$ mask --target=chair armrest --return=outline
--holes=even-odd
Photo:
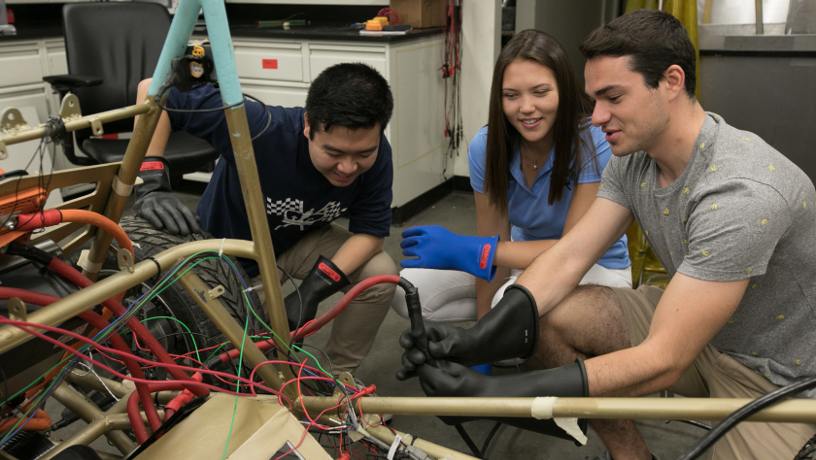
[[[103,79],[97,77],[85,75],[80,75],[66,74],[64,75],[55,75],[42,77],[44,81],[50,84],[55,88],[71,88],[96,86],[103,83]]]

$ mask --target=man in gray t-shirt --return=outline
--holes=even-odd
[[[612,159],[605,170],[598,196],[630,209],[669,276],[679,273],[695,279],[723,282],[750,280],[736,310],[710,342],[718,350],[726,353],[743,365],[777,385],[785,385],[816,373],[816,317],[813,310],[816,293],[816,197],[813,185],[804,172],[754,134],[734,129],[716,114],[707,114],[689,160],[678,179],[661,188],[659,164],[644,152]],[[805,392],[808,397],[816,397],[816,389]]]
[[[425,392],[433,396],[564,396],[584,390],[591,396],[641,396],[668,389],[689,397],[754,398],[816,373],[816,221],[816,192],[806,174],[755,135],[729,126],[720,116],[706,113],[695,98],[695,51],[683,25],[666,12],[636,9],[593,31],[580,47],[587,60],[585,71],[586,91],[595,101],[592,123],[602,128],[615,156],[605,169],[596,201],[569,233],[532,263],[495,309],[466,331],[449,326],[429,326],[427,353],[437,361],[430,366],[405,335],[401,339],[405,369],[418,372]],[[630,226],[635,218],[672,279],[664,291],[652,286],[629,289],[577,285],[586,272]],[[731,430],[713,447],[714,459],[791,459],[816,432],[816,426],[807,424],[745,423]],[[591,424],[615,459],[651,459],[651,454],[632,420],[591,420]],[[527,342],[537,332],[536,357],[544,366],[558,369],[514,376],[484,377],[457,364],[469,364],[524,355],[535,347]],[[501,322],[509,316],[525,334],[511,338]],[[540,316],[540,330],[535,331],[536,317],[525,306]],[[472,344],[491,343],[490,350]],[[812,389],[799,396],[815,397]]]

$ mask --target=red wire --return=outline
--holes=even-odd
[[[398,284],[400,277],[396,275],[377,275],[366,279],[358,283],[351,289],[328,311],[318,318],[311,321],[292,334],[296,338],[303,338],[317,331],[343,311],[348,305],[352,301],[361,293],[365,290],[377,284],[386,283]],[[220,362],[225,363],[238,357],[240,350],[234,349],[219,355]],[[274,342],[269,339],[259,342],[254,342],[262,352],[274,346]]]
[[[157,383],[153,380],[141,379],[121,374],[102,363],[79,352],[57,340],[31,329],[32,327],[67,335],[90,344],[96,348],[118,355],[131,357],[138,361],[157,366],[223,376],[227,378],[249,383],[254,386],[286,399],[291,407],[292,402],[289,398],[277,391],[271,389],[262,384],[248,381],[246,378],[208,369],[197,369],[187,366],[156,362],[125,352],[117,350],[98,344],[87,338],[66,330],[50,326],[22,321],[11,320],[0,317],[0,324],[10,324],[30,334],[47,341],[109,372],[116,377],[147,384]],[[186,380],[180,383],[186,386],[195,386],[214,390],[235,396],[244,396],[248,394],[242,394],[193,380]]]
[[[126,321],[132,332],[142,338],[153,353],[159,360],[168,364],[173,363],[172,359],[168,353],[150,333],[142,323],[134,317]],[[68,280],[80,288],[85,288],[90,286],[94,283],[71,266],[58,258],[54,257],[48,265],[48,268],[54,271]],[[102,304],[121,318],[127,311],[119,302],[112,299],[107,299]],[[183,381],[192,381],[191,377],[186,374],[180,369],[168,367],[168,371],[176,380]],[[209,392],[191,383],[189,389],[197,396],[203,396],[208,394]]]

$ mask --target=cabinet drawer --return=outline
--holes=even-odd
[[[42,83],[42,71],[39,50],[36,44],[21,44],[19,45],[8,45],[0,46],[0,80],[0,87],[5,87],[36,83]]]
[[[288,49],[273,47],[253,47],[235,46],[235,56],[237,71],[240,78],[247,78],[269,80],[296,81],[303,82],[303,74],[302,57],[300,49]]]
[[[386,60],[384,49],[376,48],[369,51],[363,48],[357,49],[344,49],[340,47],[331,47],[330,50],[328,46],[324,48],[311,47],[310,52],[310,81],[312,81],[324,70],[333,65],[341,63],[364,63],[369,65],[375,69],[387,79]]]
[[[258,81],[248,81],[243,79],[240,81],[243,92],[257,98],[266,104],[271,106],[294,107],[301,107],[305,106],[308,85],[296,86],[271,85]]]

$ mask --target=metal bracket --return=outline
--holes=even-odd
[[[80,104],[79,100],[77,96],[71,93],[67,93],[63,99],[61,103],[60,112],[59,110],[60,117],[64,120],[69,120],[76,119],[81,117],[81,111]]]
[[[355,387],[354,377],[348,372],[342,372],[337,378],[339,381],[352,387]],[[334,391],[334,396],[341,396],[345,394],[343,390],[338,387],[336,387]]]
[[[130,252],[126,249],[120,248],[117,253],[118,266],[120,270],[127,270],[131,273],[134,273],[134,261],[132,256]]]
[[[219,285],[214,288],[208,291],[208,295],[210,299],[216,299],[225,293],[225,289],[223,285]]]
[[[9,313],[10,319],[20,321],[27,321],[27,309],[25,304],[20,298],[16,297],[11,297],[8,302]]]
[[[7,132],[10,132],[20,130],[31,129],[18,109],[10,107],[2,111],[0,115],[0,130]]]
[[[102,121],[97,117],[90,117],[91,126],[93,134],[97,136],[101,136],[104,134],[104,130],[102,125]]]

